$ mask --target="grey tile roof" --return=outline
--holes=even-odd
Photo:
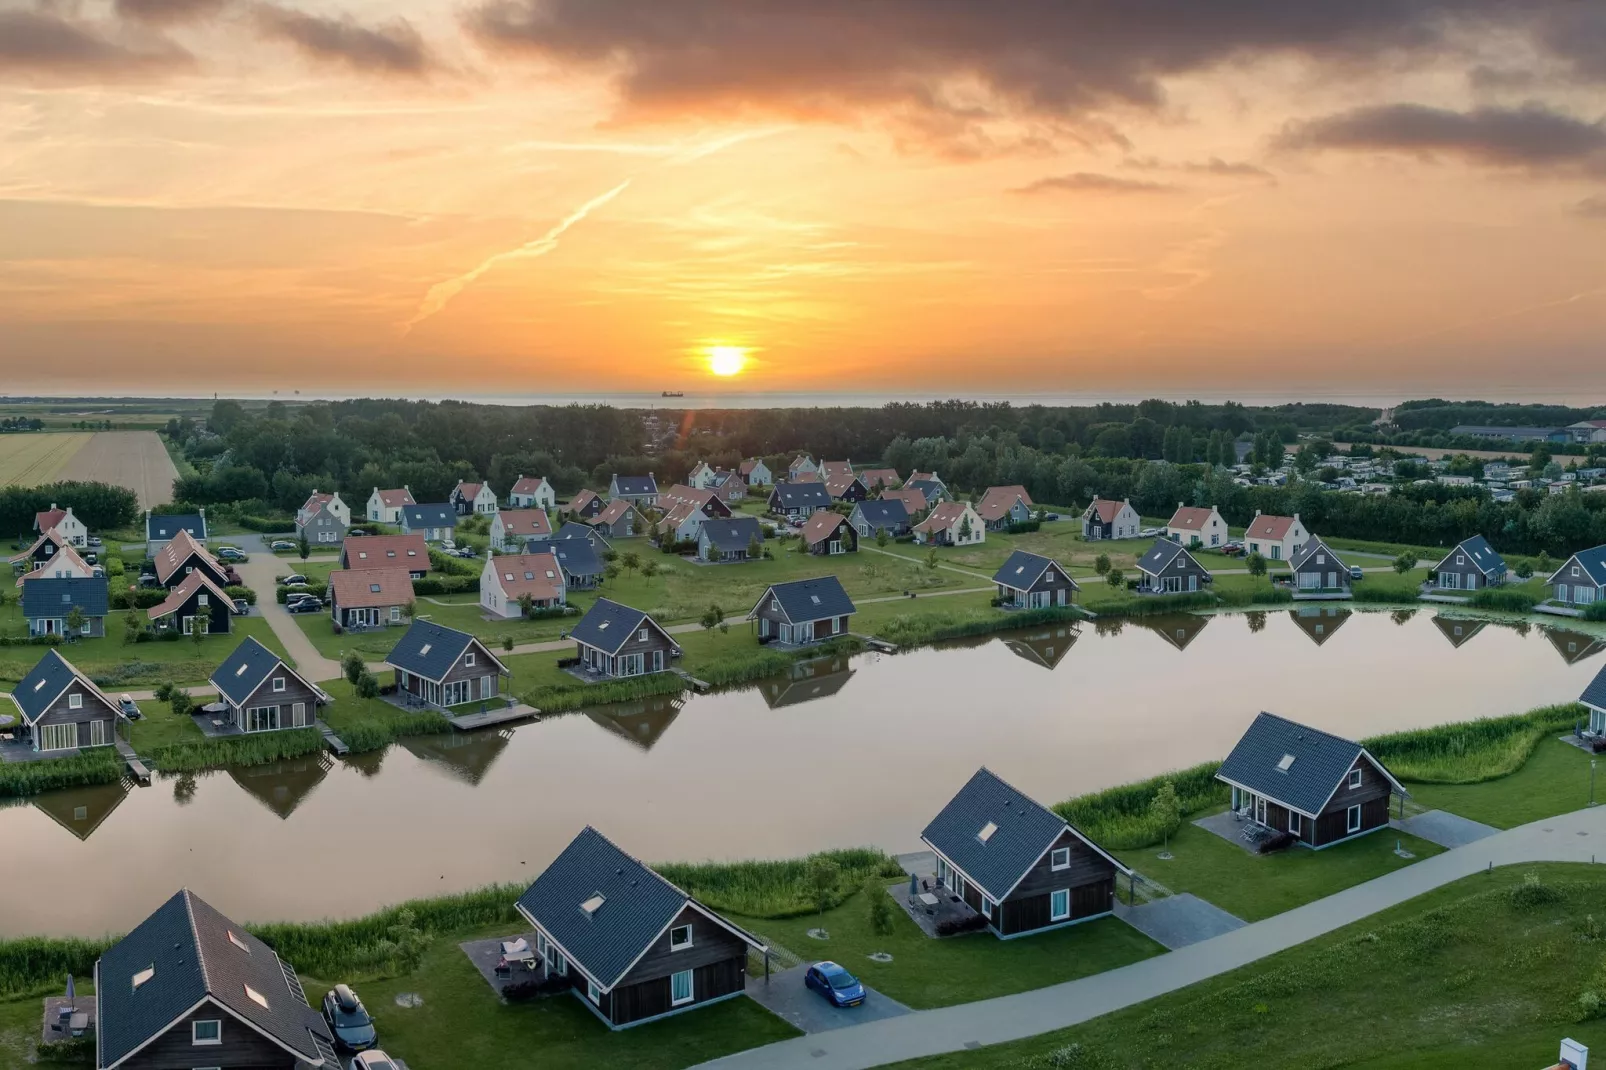
[[[1221,778],[1309,816],[1317,814],[1331,796],[1363,750],[1360,744],[1262,711],[1236,745],[1216,774]],[[1286,770],[1278,769],[1286,755],[1294,758]]]
[[[207,536],[204,516],[198,514],[150,514],[146,520],[147,541],[155,540],[170,539],[181,529],[189,531],[192,536],[199,540],[205,540]]]
[[[320,1015],[309,1007],[293,977],[271,948],[186,889],[177,893],[102,956],[97,966],[100,983],[98,990],[100,1065],[111,1065],[160,1034],[198,1002],[208,997],[236,1017],[282,1044],[310,1065],[321,1065],[318,1040],[330,1040]],[[136,989],[133,976],[149,968],[155,972]],[[266,1000],[265,1008],[246,994],[247,985]],[[248,1027],[224,1018],[223,1031]]]
[[[939,480],[923,480],[912,480],[904,484],[903,489],[918,489],[923,493],[928,504],[934,502],[938,497],[946,494],[946,486]]]
[[[1606,585],[1606,544],[1578,552],[1558,569],[1550,578],[1549,582],[1553,584],[1559,579],[1563,578],[1570,564],[1575,559],[1595,585]]]
[[[755,516],[727,518],[712,518],[704,522],[699,535],[706,535],[713,546],[721,550],[737,550],[746,549],[755,537],[760,543],[764,542],[762,525]]]
[[[88,577],[42,577],[29,580],[23,586],[21,603],[24,618],[65,617],[75,605],[88,617],[104,617],[108,611],[108,580],[103,576]]]
[[[280,668],[302,680],[279,657],[252,636],[247,636],[213,673],[210,679],[219,692],[236,705],[243,703],[270,675]]]
[[[1186,549],[1178,543],[1166,538],[1159,538],[1137,562],[1138,571],[1153,575],[1157,575],[1170,565],[1180,555],[1191,556]]]
[[[782,612],[794,624],[856,613],[856,608],[836,576],[829,575],[820,577],[792,581],[771,586],[761,597],[749,617],[753,616],[766,600],[773,596],[779,601]]]
[[[1291,570],[1299,571],[1318,554],[1330,559],[1330,562],[1323,561],[1321,568],[1328,564],[1336,565],[1339,570],[1347,570],[1347,565],[1337,553],[1318,537],[1312,537],[1295,550],[1289,561]]]
[[[410,530],[433,527],[455,527],[458,520],[458,515],[454,507],[448,503],[432,503],[428,504],[405,505],[402,509],[404,526]]]
[[[440,681],[475,640],[472,635],[425,620],[415,620],[386,657],[385,663],[432,681]]]
[[[659,491],[653,475],[641,476],[617,475],[613,476],[618,494],[632,496],[656,495]]]
[[[1580,697],[1581,702],[1599,709],[1606,710],[1606,666],[1603,667],[1586,687]]]
[[[1017,589],[1024,590],[1030,588],[1051,565],[1063,574],[1064,570],[1052,559],[1022,550],[1016,549],[995,574],[993,579],[995,583]]]
[[[592,576],[601,574],[604,570],[602,560],[595,546],[588,539],[563,537],[549,544],[566,574],[580,576]],[[580,528],[584,525],[572,525]]]
[[[1485,576],[1504,571],[1507,566],[1502,556],[1492,548],[1485,538],[1480,534],[1467,539],[1456,546],[1437,564],[1436,569],[1447,567],[1457,553],[1464,553]]]
[[[804,482],[798,483],[784,482],[775,484],[772,492],[781,509],[790,511],[801,510],[813,511],[818,508],[830,508],[833,502],[824,482]]]
[[[12,700],[28,723],[36,720],[66,689],[78,674],[75,668],[54,650],[48,650],[33,667],[11,691]]]
[[[604,598],[598,598],[570,632],[570,638],[608,653],[615,653],[645,621],[651,621],[647,613]]]
[[[906,526],[911,522],[906,504],[900,499],[876,499],[861,502],[854,508],[861,520],[868,524],[873,532],[883,529],[895,529]]]

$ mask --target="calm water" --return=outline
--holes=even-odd
[[[1,808],[0,933],[99,933],[133,925],[182,883],[237,917],[263,920],[351,915],[403,898],[532,877],[587,822],[649,860],[787,856],[831,846],[873,844],[895,851],[912,849],[925,822],[980,763],[1046,802],[1224,755],[1256,712],[1267,708],[1352,737],[1572,700],[1604,662],[1606,643],[1578,633],[1436,617],[1430,609],[1401,614],[1328,610],[1159,619],[1115,628],[1046,629],[888,656],[815,663],[808,674],[739,692],[630,704],[492,732],[419,739],[343,763],[321,756],[274,766],[56,793]]]

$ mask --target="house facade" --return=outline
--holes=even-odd
[[[832,500],[826,486],[818,481],[800,482],[790,481],[774,484],[769,496],[767,506],[769,512],[792,520],[801,520],[813,514],[816,510],[831,508]]]
[[[761,555],[764,542],[764,529],[756,517],[746,516],[704,521],[699,530],[697,558],[707,563],[745,561],[757,556],[752,552],[756,547]]]
[[[808,553],[822,556],[856,552],[858,548],[858,536],[847,517],[833,510],[819,510],[810,517],[801,530],[801,536]]]
[[[1179,502],[1177,509],[1167,523],[1165,530],[1165,537],[1188,546],[1220,547],[1226,544],[1230,538],[1228,525],[1215,506],[1203,507],[1190,507]]]
[[[687,486],[698,489],[709,489],[713,487],[716,474],[716,469],[705,461],[699,461],[688,474],[686,481]]]
[[[883,490],[879,500],[883,502],[896,501],[903,503],[907,514],[911,522],[920,517],[931,504],[920,489],[907,486],[896,490]]]
[[[491,548],[502,553],[523,553],[535,545],[548,541],[552,535],[550,519],[543,508],[501,510],[493,515],[489,529],[489,543]]]
[[[1302,523],[1297,513],[1291,517],[1266,515],[1257,510],[1255,516],[1246,528],[1244,542],[1246,553],[1258,553],[1268,561],[1287,561],[1292,559],[1295,550],[1308,540],[1309,533]]]
[[[402,508],[401,532],[421,536],[427,544],[452,539],[459,514],[451,503],[413,504]]]
[[[534,509],[549,510],[556,507],[556,491],[545,477],[527,477],[520,474],[511,487],[508,497],[508,504],[511,509]]]
[[[342,500],[337,492],[324,493],[314,489],[307,500],[297,511],[297,525],[298,529],[305,523],[306,519],[323,507],[327,507],[328,511],[345,527],[350,527],[351,517],[349,506]]]
[[[865,500],[869,495],[868,489],[860,478],[851,471],[851,470],[827,473],[824,482],[827,492],[833,501],[842,502],[859,502]]]
[[[548,547],[558,561],[566,589],[593,589],[603,581],[605,567],[601,554],[602,550],[591,540],[579,538],[559,538],[550,543]]]
[[[1013,525],[1025,523],[1032,518],[1033,501],[1022,485],[989,487],[974,508],[989,530],[1005,530]]]
[[[582,489],[564,506],[560,508],[560,512],[568,514],[572,519],[583,522],[598,515],[606,506],[606,502],[595,492],[588,489]]]
[[[1008,608],[1031,609],[1066,606],[1072,603],[1079,586],[1054,559],[1016,549],[994,575],[993,580],[1001,604]]]
[[[611,477],[608,495],[609,502],[614,503],[622,500],[638,507],[656,505],[658,497],[658,487],[654,474],[650,472],[644,476],[621,475],[616,473]]]
[[[14,564],[22,564],[24,568],[17,579],[17,586],[25,586],[28,582],[52,578],[91,578],[101,571],[95,566],[90,566],[72,546],[60,540],[60,536],[53,531],[43,536],[28,550],[11,559]]]
[[[480,581],[480,606],[489,616],[501,619],[515,619],[523,616],[522,599],[528,597],[532,608],[546,609],[566,604],[567,586],[561,565],[554,551],[549,548],[539,552],[524,554],[487,554]]]
[[[670,507],[663,517],[653,525],[653,535],[660,545],[691,542],[696,540],[703,524],[709,517],[701,507],[690,501],[678,501]]]
[[[322,547],[337,546],[342,544],[349,529],[349,519],[344,521],[334,507],[339,501],[337,494],[325,498],[309,508],[304,506],[297,516],[296,525],[296,535],[314,546]]]
[[[945,483],[938,477],[937,472],[914,472],[904,484],[905,488],[915,487],[921,491],[928,506],[932,505],[940,501],[948,500],[951,496]]]
[[[207,526],[204,509],[192,514],[153,514],[147,511],[145,519],[146,535],[146,556],[153,558],[180,531],[186,531],[200,544],[205,545],[208,540]]]
[[[1302,593],[1333,595],[1347,595],[1351,593],[1351,579],[1348,565],[1319,538],[1306,539],[1289,561],[1297,597]]]
[[[459,480],[448,495],[448,501],[458,515],[490,515],[498,510],[498,498],[488,483]]]
[[[942,502],[934,507],[923,521],[912,527],[916,542],[923,545],[960,546],[979,544],[985,541],[987,529],[985,524],[967,502]]]
[[[71,505],[63,509],[52,503],[50,509],[36,514],[34,530],[41,534],[53,530],[57,531],[66,543],[80,549],[87,547],[88,533],[87,527],[74,515]]]
[[[755,622],[760,643],[778,642],[784,645],[805,645],[841,636],[848,632],[850,619],[857,609],[835,576],[825,576],[773,585],[766,590],[746,617]]]
[[[409,488],[405,487],[397,489],[383,489],[374,487],[368,500],[365,515],[368,521],[377,523],[400,524],[402,519],[402,511],[405,506],[417,504]]]
[[[186,532],[181,531],[176,537],[168,541],[154,559],[155,574],[161,585],[170,589],[177,586],[193,572],[204,572],[218,587],[225,587],[232,581],[228,570],[204,547]]]
[[[416,618],[386,658],[386,664],[394,669],[399,694],[421,704],[444,709],[469,703],[496,700],[501,693],[501,679],[510,673],[484,643],[472,635]]]
[[[148,622],[156,629],[177,629],[182,635],[191,635],[204,612],[207,634],[227,634],[231,632],[233,618],[236,612],[232,597],[204,571],[194,571],[169,591],[164,601],[146,610]]]
[[[30,572],[42,567],[53,559],[62,548],[70,545],[60,533],[52,528],[42,533],[32,542],[28,548],[10,557],[8,561],[21,572]]]
[[[66,752],[115,744],[118,707],[90,679],[53,649],[47,652],[11,691],[10,699],[18,712],[22,737],[34,752]]]
[[[1579,701],[1589,709],[1589,729],[1595,736],[1606,735],[1606,666],[1603,666],[1581,694]]]
[[[849,517],[849,522],[861,538],[875,538],[884,530],[890,539],[909,534],[911,526],[910,514],[903,500],[884,498],[857,503]]]
[[[586,522],[610,540],[631,537],[645,532],[648,524],[631,500],[620,498],[610,502],[598,513]]]
[[[1136,566],[1142,579],[1138,590],[1143,593],[1186,593],[1206,589],[1213,577],[1192,555],[1186,547],[1161,537],[1139,560]]]
[[[807,453],[796,456],[787,468],[787,481],[792,482],[804,481],[808,477],[818,477],[820,473],[820,467]]]
[[[372,536],[347,541],[342,547],[340,561],[341,569],[356,570],[374,568],[404,568],[414,580],[423,578],[429,570],[430,564],[427,544],[421,534]]]
[[[679,648],[670,635],[645,612],[605,598],[598,598],[569,633],[576,644],[576,653],[581,667],[588,674],[609,678],[621,678],[659,672],[668,669]]]
[[[104,636],[109,603],[108,586],[105,576],[75,577],[41,577],[23,585],[20,601],[22,613],[30,636],[75,636],[89,638]],[[75,608],[83,619],[76,629],[70,628],[69,622]]]
[[[225,708],[222,718],[241,732],[248,734],[308,727],[316,722],[318,708],[330,701],[330,697],[253,637],[248,635],[209,678]]]
[[[378,567],[355,570],[333,570],[328,576],[331,619],[342,628],[355,629],[398,626],[407,618],[407,608],[415,602],[411,575],[405,567]]]
[[[1556,601],[1578,608],[1584,608],[1606,599],[1606,544],[1573,554],[1548,580]]]
[[[660,509],[668,510],[677,505],[691,504],[701,508],[708,517],[728,517],[734,514],[728,503],[719,496],[716,489],[701,489],[688,485],[676,484],[660,494],[657,504]]]
[[[1082,515],[1082,537],[1089,541],[1131,538],[1137,537],[1141,524],[1139,514],[1130,504],[1129,499],[1120,501],[1094,498]]]
[[[750,458],[741,462],[738,471],[749,487],[770,486],[774,481],[770,470],[762,458]]]

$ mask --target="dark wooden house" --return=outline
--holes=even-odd
[[[1243,818],[1277,832],[1287,832],[1306,847],[1321,848],[1388,825],[1391,795],[1410,796],[1396,778],[1360,744],[1262,711],[1217,771],[1217,778],[1230,785],[1233,810]]]
[[[105,635],[105,620],[109,607],[108,581],[102,574],[90,576],[35,577],[23,584],[20,598],[22,613],[31,636],[55,635],[62,637],[101,637]],[[75,608],[83,620],[75,630],[67,624]]]
[[[192,634],[195,621],[204,609],[207,616],[206,628],[207,634],[229,634],[235,610],[232,598],[203,570],[197,570],[169,591],[166,600],[146,610],[148,619],[153,626],[163,629],[176,628],[186,635]]]
[[[858,535],[849,522],[848,517],[833,510],[819,510],[814,513],[803,526],[801,536],[809,554],[822,556],[856,552],[858,548]]]
[[[911,518],[906,502],[896,498],[880,498],[857,503],[848,519],[860,537],[875,538],[883,531],[891,538],[907,535],[911,528]]]
[[[318,708],[332,700],[325,692],[299,674],[282,659],[251,636],[247,636],[209,678],[227,708],[222,717],[243,734],[309,727],[315,723]]]
[[[1141,576],[1139,591],[1143,593],[1184,593],[1206,589],[1213,579],[1209,571],[1194,558],[1186,547],[1162,537],[1139,559],[1136,566]]]
[[[979,769],[923,831],[921,838],[936,853],[938,883],[987,920],[991,932],[1003,939],[1089,920],[1113,912],[1116,874],[1130,874],[1129,869],[1075,828],[983,767]]]
[[[536,949],[544,977],[566,978],[574,995],[612,1029],[632,1026],[745,994],[748,950],[768,951],[758,939],[718,915],[588,826],[563,850],[517,901],[517,909],[536,931]]]
[[[760,643],[773,641],[788,645],[803,645],[847,634],[850,616],[857,610],[836,576],[825,576],[776,584],[766,589],[746,618],[757,623]]]
[[[1579,701],[1590,710],[1589,729],[1597,735],[1606,735],[1606,668],[1601,668],[1581,695]]]
[[[77,749],[115,744],[118,706],[86,676],[54,650],[49,650],[11,691],[10,698],[18,710],[23,737],[35,752],[74,753]]]
[[[775,484],[769,496],[767,508],[771,513],[793,520],[802,520],[820,509],[829,509],[833,503],[830,495],[823,483],[811,482],[784,482]]]
[[[1435,586],[1442,590],[1457,591],[1472,591],[1505,584],[1507,576],[1507,566],[1502,556],[1494,550],[1481,534],[1462,541],[1432,568]]]
[[[761,556],[764,542],[764,530],[757,517],[740,516],[727,519],[709,519],[702,524],[697,537],[698,547],[697,558],[705,562],[723,562],[744,561],[754,558],[755,548]]]
[[[426,705],[447,708],[467,703],[496,699],[501,693],[501,678],[510,672],[481,640],[472,635],[423,620],[415,620],[387,656],[386,663],[396,670],[396,682],[400,693]]]
[[[219,587],[227,587],[233,579],[229,572],[203,545],[184,530],[180,531],[164,545],[154,558],[155,575],[162,586],[171,589],[180,585],[188,576],[197,571],[204,573]]]
[[[1319,538],[1311,537],[1296,549],[1289,561],[1296,595],[1348,596],[1351,592],[1351,579],[1348,565]]]
[[[587,673],[609,678],[635,676],[667,670],[679,647],[665,630],[645,612],[621,604],[606,598],[598,598],[570,632],[570,636],[576,643],[580,665]]]
[[[1547,581],[1552,590],[1556,601],[1585,610],[1598,601],[1606,600],[1606,544],[1573,554]]]
[[[101,1070],[189,1070],[194,1067],[266,1070],[338,1070],[341,1066],[322,1016],[309,1006],[297,972],[267,945],[185,888],[102,954],[94,968],[96,1039],[95,1066]]]
[[[1015,550],[995,574],[993,578],[1001,604],[1011,608],[1045,608],[1053,606],[1066,606],[1072,603],[1079,586],[1055,560],[1022,550]]]
[[[601,555],[606,546],[599,550],[596,542],[603,542],[601,535],[595,535],[596,543],[584,537],[572,537],[563,533],[581,525],[564,525],[557,538],[549,544],[551,551],[557,559],[562,572],[565,588],[589,589],[598,586],[604,578],[605,566]]]

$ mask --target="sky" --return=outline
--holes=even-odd
[[[1492,395],[1606,387],[1606,4],[1566,0],[1355,0],[1342,4],[1255,0],[879,0],[0,0],[0,360],[9,393],[218,392],[468,396],[650,391],[1011,393]]]

